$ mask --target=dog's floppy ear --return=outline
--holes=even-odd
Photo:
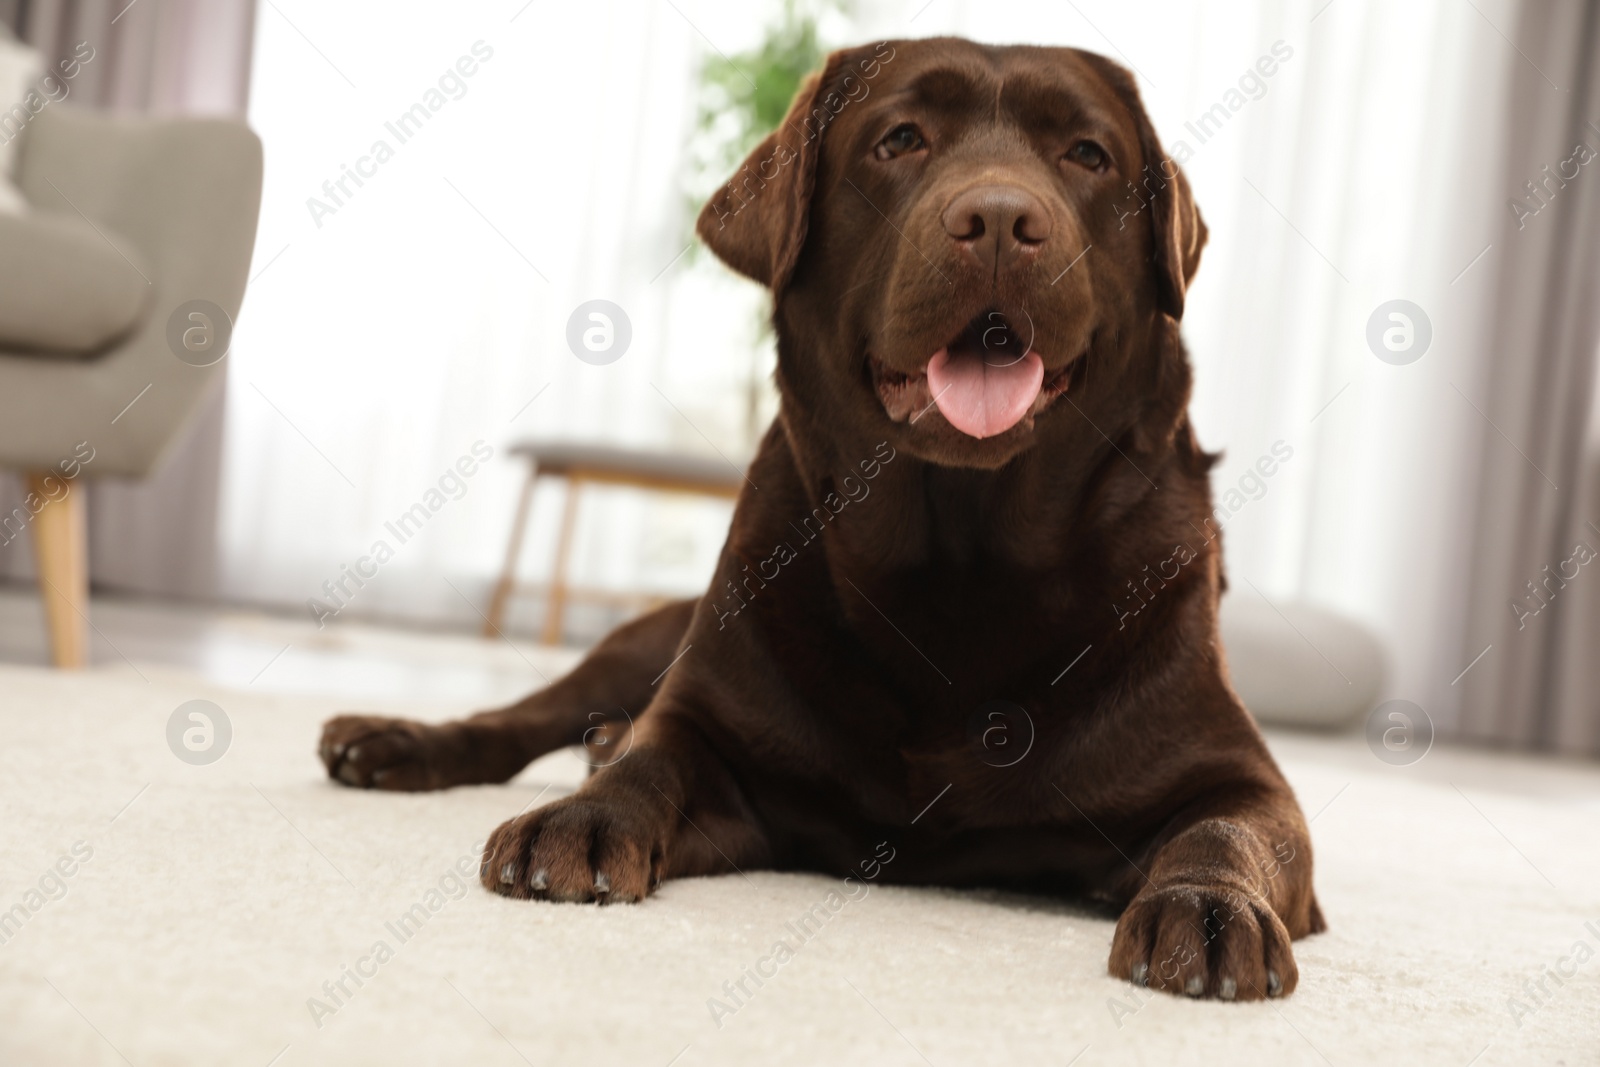
[[[1158,308],[1175,319],[1182,318],[1186,291],[1196,272],[1209,233],[1194,201],[1188,181],[1179,166],[1166,155],[1145,110],[1131,73],[1101,56],[1079,52],[1091,60],[1122,101],[1137,129],[1142,169],[1129,177],[1138,194],[1150,206],[1153,240],[1152,260],[1156,269]]]
[[[844,96],[829,89],[851,57],[843,51],[831,55],[821,71],[805,77],[784,121],[755,148],[731,179],[710,198],[699,216],[696,229],[704,243],[731,268],[777,292],[785,285],[797,262],[806,237],[822,137],[842,105],[829,107]]]
[[[1141,152],[1149,169],[1140,176],[1157,186],[1151,201],[1154,263],[1157,269],[1159,309],[1176,320],[1182,317],[1187,289],[1195,276],[1209,233],[1193,198],[1191,188],[1180,167],[1164,155],[1151,125],[1141,110],[1137,114],[1141,129]]]

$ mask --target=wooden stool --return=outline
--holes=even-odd
[[[530,467],[516,511],[503,568],[495,586],[484,629],[486,637],[498,634],[512,595],[528,589],[517,582],[516,572],[535,484],[543,476],[563,477],[567,486],[551,580],[546,588],[547,602],[541,642],[553,645],[561,640],[565,608],[569,599],[621,602],[646,601],[648,597],[574,589],[567,584],[567,571],[580,488],[586,483],[621,485],[662,492],[674,492],[735,499],[745,483],[743,471],[720,459],[691,455],[641,451],[596,445],[526,442],[511,447],[510,454],[526,458]]]

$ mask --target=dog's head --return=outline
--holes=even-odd
[[[1113,388],[1163,315],[1178,319],[1207,234],[1182,173],[1163,153],[1128,72],[1100,56],[1072,49],[985,46],[958,39],[886,42],[837,52],[804,84],[783,124],[763,141],[699,216],[698,233],[720,259],[775,292],[783,385],[821,420],[849,419],[932,463],[995,468],[1032,444],[1040,421],[1058,418],[1056,399],[1080,386],[1093,354],[1096,378]]]

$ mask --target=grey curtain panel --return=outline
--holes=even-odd
[[[70,55],[80,42],[87,42],[96,53],[75,82],[73,91],[79,105],[155,114],[243,114],[247,97],[256,0],[15,0],[18,36],[43,53],[48,64]]]
[[[1460,577],[1468,590],[1461,664],[1480,658],[1462,678],[1460,733],[1486,743],[1600,754],[1600,435],[1595,391],[1600,315],[1600,3],[1529,3],[1522,8],[1518,44],[1522,55],[1505,119],[1510,125],[1509,150],[1501,166],[1508,195],[1504,225],[1495,244],[1498,304],[1489,379],[1478,393],[1493,431],[1484,433],[1481,455],[1466,458],[1465,469],[1479,473],[1475,512],[1466,531],[1474,540],[1471,569]]]
[[[0,16],[52,66],[87,44],[94,54],[74,80],[68,102],[79,107],[159,115],[245,115],[248,94],[256,0],[0,0]],[[216,592],[217,555],[216,538],[224,426],[224,390],[219,387],[154,476],[140,483],[104,479],[91,484],[89,495],[90,574],[95,586],[170,597],[207,598]],[[21,551],[0,559],[0,574],[21,578],[25,569]],[[0,485],[0,503],[18,491],[15,484]]]

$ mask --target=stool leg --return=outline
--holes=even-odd
[[[86,665],[88,649],[87,629],[88,589],[87,546],[83,487],[52,473],[31,472],[26,478],[28,489],[46,502],[33,519],[33,543],[41,597],[47,618],[53,662],[57,668],[80,668]]]
[[[521,490],[502,571],[494,588],[483,631],[485,638],[500,635],[508,603],[515,587],[517,568],[536,482],[539,476],[537,463],[530,465],[528,476]]]
[[[561,642],[563,631],[564,612],[567,596],[567,571],[570,554],[571,542],[582,479],[569,475],[567,495],[562,516],[556,557],[548,591],[546,618],[541,639],[543,643],[553,645]]]

